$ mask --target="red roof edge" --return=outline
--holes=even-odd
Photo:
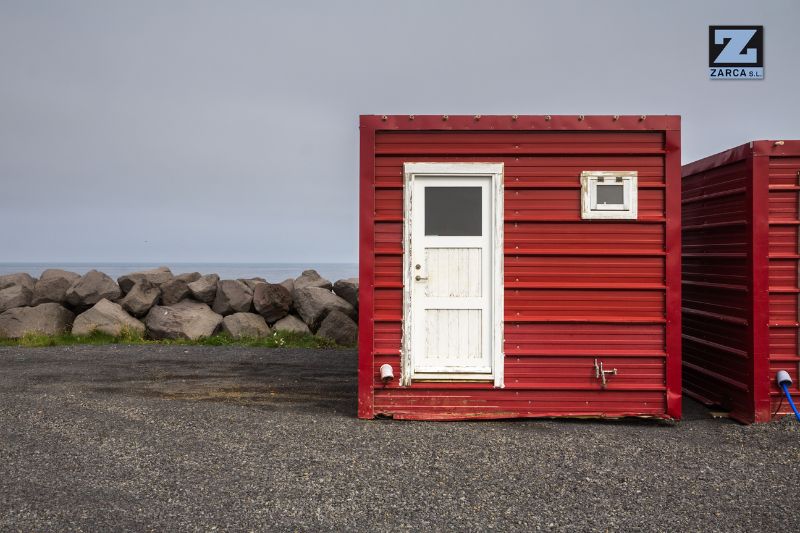
[[[553,130],[576,131],[587,130],[592,131],[680,131],[680,117],[676,115],[501,115],[476,115],[360,115],[360,126],[378,130],[389,130],[410,131],[423,130],[504,131],[515,130],[530,131]]]
[[[695,161],[682,166],[682,177],[686,177],[721,166],[731,164],[745,159],[752,149],[752,143],[749,142],[726,150]]]
[[[753,146],[753,152],[755,156],[800,156],[800,140],[758,140],[752,142]]]
[[[800,156],[800,140],[755,140],[686,164],[682,168],[682,177],[686,177],[721,166],[737,162],[745,159],[750,152],[754,156]]]

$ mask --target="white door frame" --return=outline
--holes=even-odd
[[[424,379],[430,381],[491,381],[495,387],[504,387],[503,327],[504,321],[504,270],[503,266],[504,250],[504,211],[503,188],[504,163],[414,163],[408,162],[404,164],[403,271],[403,323],[401,357],[401,386],[409,386],[413,379],[412,321],[411,288],[414,281],[414,273],[411,261],[411,213],[413,186],[416,177],[491,178],[490,218],[491,240],[491,273],[492,287],[490,331],[486,332],[490,337],[492,369],[491,374],[466,374],[450,373],[437,376],[426,375]]]

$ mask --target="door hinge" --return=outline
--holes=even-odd
[[[601,387],[605,388],[607,384],[607,375],[617,375],[617,369],[613,368],[610,370],[605,370],[603,367],[603,362],[597,360],[599,359],[594,359],[595,378],[601,380]]]

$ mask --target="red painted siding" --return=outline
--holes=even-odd
[[[684,385],[686,394],[731,410],[731,417],[746,423],[770,420],[776,413],[785,414],[789,409],[775,384],[775,375],[779,369],[787,370],[795,381],[792,394],[798,394],[798,291],[798,241],[800,174],[800,142],[756,141],[687,165],[683,170],[683,299]]]
[[[747,344],[749,322],[747,209],[749,177],[746,161],[741,160],[682,177],[683,321],[683,382],[686,393],[706,403],[722,405],[736,416],[742,416],[751,411],[751,388],[748,384],[752,363]]]
[[[677,117],[517,117],[390,117],[362,117],[361,195],[361,303],[359,417],[386,415],[398,418],[438,419],[561,416],[629,416],[680,417],[679,214],[679,121]],[[417,383],[401,388],[397,380],[384,386],[379,379],[379,367],[386,362],[399,372],[402,322],[402,280],[403,162],[504,162],[505,172],[505,279],[505,388],[497,389],[487,383]],[[580,173],[585,170],[637,170],[639,178],[639,219],[631,221],[583,221],[580,216]],[[594,375],[594,359],[600,357],[606,366],[619,369],[604,390]]]
[[[798,343],[798,293],[800,289],[798,282],[798,261],[800,252],[798,234],[800,195],[800,150],[792,156],[773,156],[768,158],[767,170],[768,174],[769,218],[768,239],[769,247],[768,272],[769,304],[769,364],[767,374],[770,398],[768,415],[782,415],[792,413],[774,379],[778,370],[787,370],[794,382],[790,390],[795,401],[800,400],[800,347]]]

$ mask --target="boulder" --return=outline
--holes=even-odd
[[[136,272],[120,276],[117,280],[121,290],[126,294],[130,291],[137,282],[144,279],[158,286],[168,281],[174,277],[169,267],[162,266],[154,269]]]
[[[227,315],[238,312],[249,312],[252,306],[253,292],[245,283],[237,280],[221,280],[217,285],[217,290],[215,299],[212,307],[214,312],[224,315]]]
[[[161,293],[159,287],[146,279],[139,279],[131,289],[120,302],[120,303],[125,310],[135,317],[141,317],[147,314],[152,307],[158,303]]]
[[[0,276],[0,290],[4,289],[13,285],[23,285],[32,291],[35,285],[36,279],[26,273],[14,273]]]
[[[201,278],[201,274],[198,272],[192,272],[190,273],[184,273],[174,276],[173,280],[174,279],[180,280],[186,282],[187,284],[196,281]]]
[[[33,292],[27,285],[15,284],[0,290],[0,314],[10,309],[19,307],[30,306]]]
[[[0,314],[0,338],[21,338],[27,333],[38,333],[46,335],[58,335],[70,330],[74,318],[74,314],[59,304],[55,303],[45,303],[34,307],[22,307],[12,309]]]
[[[190,300],[184,300],[172,306],[154,306],[150,311],[145,319],[145,324],[149,336],[154,339],[189,339],[193,340],[214,335],[224,318],[210,309],[208,305]]]
[[[349,278],[336,281],[333,286],[333,292],[338,296],[342,298],[352,305],[357,311],[358,307],[358,297],[359,283],[358,278]]]
[[[69,279],[74,282],[82,276],[77,273],[60,269],[46,269],[40,276],[39,280],[44,280],[57,279],[64,278]]]
[[[296,289],[293,294],[295,308],[300,316],[312,331],[316,332],[322,321],[331,310],[338,310],[350,317],[355,317],[354,308],[346,301],[333,293],[328,289],[316,287],[307,287],[309,288]]]
[[[252,313],[240,312],[224,317],[222,324],[222,330],[235,339],[248,338],[259,338],[269,335],[271,331],[264,318],[258,314]]]
[[[283,286],[279,284],[259,283],[255,288],[253,295],[253,305],[256,311],[269,323],[273,323],[288,315],[293,302],[291,293]]]
[[[77,316],[74,321],[72,328],[72,334],[81,336],[88,335],[96,331],[117,337],[126,332],[142,335],[145,330],[144,325],[138,320],[129,315],[120,304],[114,303],[106,299],[100,299],[93,307]]]
[[[208,274],[195,281],[188,284],[188,286],[193,297],[197,300],[204,303],[211,304],[215,299],[219,277],[217,274]]]
[[[291,293],[294,291],[294,279],[290,278],[289,278],[285,280],[279,283],[279,284],[283,286]]]
[[[267,283],[266,279],[259,277],[252,278],[246,279],[241,279],[237,280],[245,283],[253,291],[257,285],[263,283]]]
[[[49,269],[44,271],[34,286],[31,304],[35,306],[40,304],[49,302],[62,303],[66,302],[66,293],[70,286],[82,277],[77,273],[56,269]]]
[[[191,295],[189,284],[186,280],[176,276],[175,278],[165,283],[160,286],[161,296],[161,304],[165,306],[173,305],[186,298]]]
[[[337,310],[332,310],[323,320],[317,332],[317,336],[331,340],[340,345],[349,346],[356,344],[357,340],[358,328],[355,322],[349,317],[343,313]]]
[[[276,322],[273,326],[273,330],[278,331],[283,331],[295,333],[307,334],[311,333],[307,325],[299,318],[294,315],[289,315]]]
[[[121,296],[121,292],[120,288],[115,281],[105,274],[96,270],[91,270],[71,285],[67,291],[65,297],[67,303],[79,309],[86,309],[94,305],[103,299],[113,301],[117,300]]]
[[[332,289],[332,285],[330,281],[321,277],[315,270],[311,269],[302,272],[301,276],[300,276],[294,280],[294,286],[293,290],[296,290],[311,287],[318,287],[330,290]]]

